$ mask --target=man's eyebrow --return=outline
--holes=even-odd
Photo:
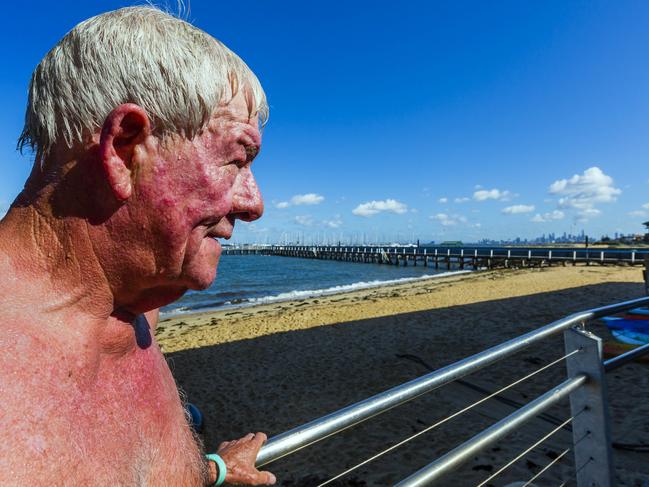
[[[248,113],[245,117],[241,112],[237,113],[233,112],[229,108],[225,107],[222,111],[217,111],[214,115],[218,118],[222,118],[231,121],[244,124],[250,124],[250,122],[255,115],[254,113]]]
[[[216,117],[221,118],[228,120],[229,121],[237,122],[241,122],[239,118],[233,113],[229,111],[223,111],[222,113],[218,113]]]

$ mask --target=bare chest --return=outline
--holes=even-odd
[[[45,479],[43,484],[72,485],[86,484],[143,486],[148,485],[201,485],[201,464],[198,448],[186,423],[178,392],[168,367],[154,339],[146,347],[136,346],[124,354],[118,353],[101,354],[91,347],[80,354],[74,354],[40,337],[17,336],[15,341],[4,340],[0,363],[0,389],[4,394],[6,408],[0,413],[0,441],[0,472],[0,485],[39,485],[38,479]],[[10,472],[12,477],[2,478]]]

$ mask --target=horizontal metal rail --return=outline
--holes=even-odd
[[[604,362],[603,366],[605,371],[608,372],[616,369],[621,366],[626,364],[636,359],[649,353],[649,343],[638,347],[623,354],[608,360]]]
[[[567,329],[574,325],[643,305],[649,305],[649,296],[573,314],[538,329],[437,370],[320,418],[273,437],[263,446],[258,455],[256,465],[260,467],[384,412],[442,386],[516,353],[550,336]]]
[[[528,421],[558,402],[583,385],[587,381],[587,377],[584,373],[565,381],[551,390],[545,393],[510,415],[504,418],[436,460],[397,484],[395,487],[420,487],[428,485],[449,471],[468,460],[476,453],[483,450],[490,445],[512,432]]]

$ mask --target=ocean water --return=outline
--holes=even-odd
[[[229,307],[239,307],[278,301],[324,295],[345,291],[378,286],[393,282],[406,282],[410,280],[424,279],[448,273],[446,269],[436,270],[432,267],[414,266],[410,265],[406,267],[363,263],[358,263],[259,255],[223,255],[220,260],[217,278],[210,288],[201,292],[189,291],[181,299],[162,309],[164,316]]]

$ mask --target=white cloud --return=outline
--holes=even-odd
[[[377,201],[375,200],[358,205],[352,212],[354,214],[358,216],[369,217],[381,212],[387,211],[399,214],[406,213],[408,209],[406,205],[394,199],[387,199],[385,200]]]
[[[253,223],[249,223],[246,228],[249,231],[253,233],[265,233],[269,232],[269,228],[263,227],[259,227],[255,224]]]
[[[332,220],[324,220],[323,223],[327,227],[335,229],[340,227],[343,223],[340,217],[340,215],[336,215]]]
[[[307,193],[309,194],[296,195],[291,198],[291,203],[296,206],[301,205],[315,205],[319,204],[324,201],[324,197],[315,193]]]
[[[489,190],[481,190],[475,191],[473,195],[473,199],[477,201],[485,201],[490,199],[500,201],[508,201],[514,196],[509,190],[501,191],[498,189],[493,189]]]
[[[600,214],[600,211],[595,208],[595,205],[603,203],[611,203],[616,201],[618,195],[622,193],[620,189],[613,186],[613,179],[607,175],[598,167],[592,167],[585,170],[581,175],[575,174],[571,178],[558,180],[551,184],[549,188],[549,193],[553,195],[559,196],[558,204],[561,209],[573,209],[577,210],[577,215],[579,219],[586,220]]]
[[[649,210],[649,203],[644,203],[646,204],[641,205],[642,210],[634,210],[627,213],[627,215],[636,218],[645,218],[649,216],[649,212],[644,210]]]
[[[444,204],[448,202],[448,198],[447,197],[443,197],[438,200],[438,201],[440,204]]]
[[[445,213],[439,213],[431,216],[430,215],[430,219],[438,221],[441,225],[446,226],[454,226],[460,223],[466,223],[467,219],[463,216],[459,215],[449,215]]]
[[[455,198],[454,201],[456,203],[464,203],[470,201],[470,198],[466,197],[457,197],[459,198]]]
[[[324,197],[315,193],[309,193],[307,194],[301,194],[295,195],[288,201],[284,201],[279,203],[274,206],[279,209],[283,209],[287,208],[291,206],[310,205],[315,205],[319,204],[324,201]]]
[[[582,210],[579,214],[580,218],[587,219],[601,215],[601,211],[595,208],[589,208]]]
[[[537,213],[531,220],[532,222],[543,223],[555,220],[562,220],[565,216],[564,212],[559,210],[555,210],[548,213],[541,214]]]
[[[455,225],[456,223],[455,221],[446,214],[444,213],[438,213],[438,214],[430,216],[431,219],[439,221],[442,225],[446,226],[451,225]]]
[[[529,213],[535,210],[535,205],[520,205],[515,205],[504,208],[500,211],[504,214],[516,214]]]
[[[309,215],[302,215],[300,216],[295,216],[294,221],[298,224],[304,226],[311,226],[313,223],[313,218]]]

